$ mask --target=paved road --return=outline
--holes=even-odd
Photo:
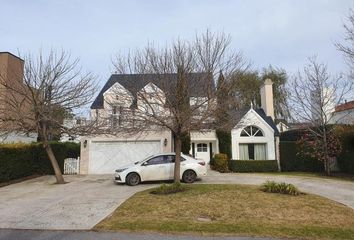
[[[140,240],[272,240],[269,238],[261,238],[239,237],[211,237],[189,236],[186,235],[182,236],[171,235],[155,234],[148,233],[148,234],[121,233],[104,232],[82,231],[54,231],[32,230],[20,230],[0,229],[0,240],[98,240]]]
[[[273,180],[279,182],[284,182],[291,183],[298,187],[302,191],[309,193],[316,194],[327,198],[336,201],[354,209],[354,182],[341,180],[337,180],[321,178],[310,177],[294,176],[278,176],[263,174],[256,173],[252,174],[248,173],[224,173],[222,174],[214,171],[210,171],[207,177],[205,177],[201,183],[228,183],[245,184],[258,185],[263,183],[267,180]]]

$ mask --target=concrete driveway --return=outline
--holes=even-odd
[[[31,229],[49,229],[54,230],[67,229],[90,229],[99,222],[114,211],[120,204],[135,193],[156,186],[152,184],[144,184],[134,187],[113,184],[113,175],[87,175],[83,176],[66,176],[64,179],[70,183],[62,185],[54,184],[55,180],[54,176],[45,176],[0,188],[0,228]]]

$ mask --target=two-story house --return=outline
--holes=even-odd
[[[170,109],[165,104],[174,100],[176,88],[177,74],[166,74],[162,75],[150,74],[113,74],[101,90],[91,106],[91,118],[95,121],[109,121],[109,127],[115,129],[121,127],[127,130],[127,134],[120,133],[113,135],[99,135],[82,138],[81,143],[80,174],[91,174],[112,173],[117,167],[140,160],[157,153],[174,151],[174,140],[171,131],[166,128],[153,126],[137,133],[129,133],[129,127],[139,123],[139,109],[146,109],[145,113],[151,110],[168,118]],[[231,116],[234,127],[231,131],[232,137],[232,159],[239,160],[272,160],[279,159],[277,152],[278,137],[279,133],[273,120],[274,116],[272,82],[268,79],[261,89],[262,103],[262,108],[257,109],[251,108],[244,111],[235,111]],[[190,132],[191,140],[190,154],[209,163],[213,155],[219,152],[219,144],[215,129]],[[187,96],[191,105],[201,102],[208,97],[210,90],[215,91],[214,83],[210,88],[205,88],[206,81],[198,81],[202,73],[193,73],[188,76],[189,90]]]
[[[91,106],[91,119],[98,122],[103,121],[108,121],[108,127],[115,129],[124,128],[126,133],[119,132],[113,135],[98,135],[82,139],[82,146],[80,164],[80,173],[110,173],[118,166],[144,159],[150,155],[163,152],[174,152],[174,139],[171,131],[164,127],[157,127],[152,124],[147,129],[145,125],[144,131],[129,131],[129,125],[133,128],[139,125],[140,118],[139,114],[144,113],[145,115],[156,114],[167,119],[170,117],[169,111],[171,110],[168,105],[176,101],[176,92],[177,74],[113,74],[104,86],[94,101]],[[214,130],[199,132],[191,132],[191,154],[208,162],[214,153],[218,153],[218,140]],[[206,75],[202,73],[192,73],[188,75],[188,97],[191,105],[200,103],[209,94],[201,80]],[[214,85],[210,87],[215,92]]]

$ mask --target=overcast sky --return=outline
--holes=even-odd
[[[341,54],[334,48],[334,43],[342,40],[344,32],[343,25],[349,12],[349,8],[354,8],[354,0],[213,0],[186,0],[182,1],[144,0],[137,1],[131,0],[122,1],[112,0],[89,1],[67,0],[0,0],[0,51],[8,51],[16,53],[38,52],[38,49],[62,48],[71,52],[72,56],[79,57],[84,68],[97,74],[102,84],[106,81],[111,73],[111,57],[118,52],[145,46],[148,41],[163,45],[178,37],[186,39],[192,39],[196,31],[201,32],[208,28],[214,31],[224,31],[232,36],[232,47],[243,52],[248,59],[252,61],[255,69],[265,67],[270,64],[276,67],[281,67],[291,73],[302,67],[306,62],[307,57],[317,54],[319,60],[328,64],[331,71],[335,73],[345,71],[346,67]]]

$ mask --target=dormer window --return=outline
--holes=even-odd
[[[240,136],[243,137],[259,137],[264,136],[262,130],[255,126],[248,126],[243,129],[242,130]]]
[[[112,106],[112,126],[114,127],[121,126],[122,122],[123,114],[123,106]]]

